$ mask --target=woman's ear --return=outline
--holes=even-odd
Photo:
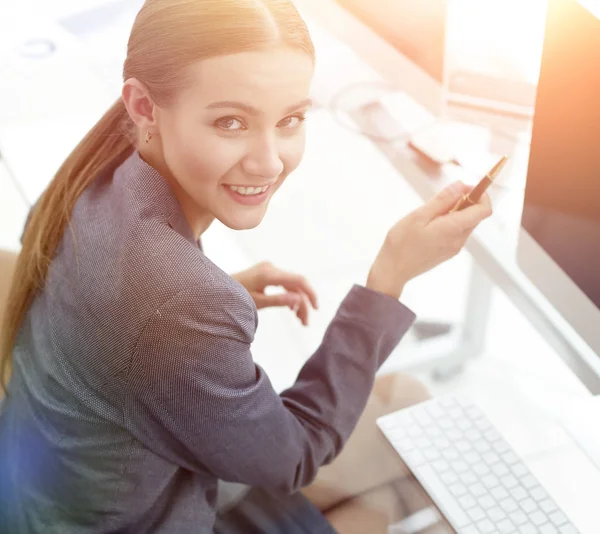
[[[156,107],[145,85],[135,78],[130,78],[124,82],[122,90],[122,98],[128,113],[131,119],[142,132],[148,132],[151,134],[157,134],[157,126],[155,114]]]

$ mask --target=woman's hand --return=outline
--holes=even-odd
[[[243,285],[251,295],[258,309],[274,306],[286,306],[292,309],[306,327],[308,324],[309,304],[318,309],[317,297],[314,290],[303,276],[283,271],[277,268],[268,262],[262,262],[251,268],[231,276]],[[267,296],[264,291],[267,286],[283,286],[287,292]]]
[[[404,286],[408,281],[456,255],[463,247],[470,234],[481,221],[493,214],[489,196],[485,194],[479,202],[460,211],[449,213],[459,199],[473,188],[460,182],[455,182],[438,193],[434,198],[399,221],[390,229],[369,274],[366,287],[388,294],[398,299]]]

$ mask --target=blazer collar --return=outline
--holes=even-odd
[[[115,181],[120,182],[123,186],[140,193],[140,199],[147,205],[157,212],[162,213],[170,227],[202,250],[200,239],[196,241],[191,228],[175,195],[169,183],[156,169],[142,159],[136,148],[115,173]]]

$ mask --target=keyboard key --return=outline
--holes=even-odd
[[[501,508],[506,512],[509,513],[513,512],[518,509],[518,504],[512,498],[508,498],[501,501],[500,504]]]
[[[424,410],[421,410],[414,413],[414,420],[418,422],[422,427],[429,427],[434,421],[428,412]]]
[[[440,472],[438,471],[440,478],[445,484],[449,486],[459,481],[458,475],[452,471]]]
[[[495,499],[492,498],[489,494],[485,493],[478,499],[478,501],[479,505],[483,508],[487,510],[491,509],[491,508],[495,507],[496,503]]]
[[[410,425],[412,426],[407,427],[407,432],[410,437],[416,440],[418,438],[423,434],[423,430],[419,427],[415,425]]]
[[[448,410],[452,408],[457,406],[457,400],[454,396],[448,395],[440,397],[439,397],[438,401],[440,405]]]
[[[467,494],[459,498],[458,497],[458,502],[463,509],[467,510],[475,506],[476,506],[477,502],[475,498],[471,495]]]
[[[478,428],[483,431],[489,430],[492,426],[490,422],[487,418],[482,418],[475,421],[475,426]]]
[[[398,423],[396,423],[399,412],[394,412],[396,413],[386,415],[381,417],[377,419],[377,424],[381,430],[386,432],[396,427]]]
[[[461,528],[472,522],[462,509],[432,468],[427,465],[423,465],[419,470],[419,478],[424,484],[425,488],[429,490],[431,494],[439,505],[443,512],[455,527]]]
[[[471,420],[475,420],[480,418],[483,415],[480,409],[475,406],[471,405],[467,407],[466,407],[464,411],[464,412]]]
[[[442,453],[443,457],[450,461],[453,460],[460,458],[459,452],[452,448],[448,449],[445,449]]]
[[[459,476],[461,480],[465,485],[470,486],[474,484],[477,483],[478,479],[475,474],[470,471],[468,471]]]
[[[459,419],[456,424],[457,428],[458,428],[464,432],[471,428],[472,426],[471,422],[467,419]]]
[[[475,506],[475,507],[468,510],[467,512],[470,517],[474,522],[478,522],[486,517],[486,515],[483,509],[478,506]]]
[[[515,524],[516,525],[522,525],[526,523],[527,521],[527,515],[520,510],[516,510],[510,514],[510,518]]]
[[[498,455],[494,452],[487,452],[482,455],[484,461],[490,466],[500,461],[500,456]]]
[[[495,443],[494,444],[494,449],[497,453],[502,455],[503,454],[510,451],[510,446],[503,440],[502,440]]]
[[[452,419],[457,420],[461,420],[461,419],[463,415],[463,409],[459,406],[455,406],[447,410],[447,413]]]
[[[426,407],[425,408],[428,413],[434,420],[438,421],[440,418],[445,417],[445,413],[443,409],[435,402],[431,402],[433,403],[428,403]]]
[[[476,483],[472,485],[471,484],[470,489],[471,493],[474,497],[478,498],[488,493],[488,490],[480,483]]]
[[[473,466],[473,473],[474,473],[478,476],[483,477],[481,476],[485,475],[490,472],[490,468],[487,465],[483,464],[478,464]]]
[[[500,486],[491,490],[491,495],[495,498],[497,502],[501,501],[509,497],[509,494],[506,489]]]
[[[484,441],[479,441],[475,443],[474,448],[480,453],[484,453],[490,451],[491,451],[491,445]]]
[[[469,470],[469,466],[463,461],[458,460],[453,462],[452,463],[452,468],[455,472],[459,474],[465,472]]]
[[[387,431],[387,433],[392,439],[397,440],[403,439],[407,437],[407,434],[405,428],[401,427],[396,427]]]
[[[439,419],[438,424],[439,427],[447,431],[453,429],[453,421],[445,416],[443,418]],[[448,435],[448,432],[446,432],[446,435]]]
[[[459,497],[469,492],[466,486],[460,483],[458,483],[450,486],[450,490],[453,495],[458,498]]]
[[[452,442],[455,442],[459,440],[463,435],[461,431],[459,429],[455,428],[449,428],[446,433],[447,438]]]
[[[502,439],[502,437],[496,428],[492,427],[484,432],[485,440],[486,438],[488,442],[492,443],[494,442]]]
[[[490,519],[496,523],[497,522],[505,518],[506,516],[505,512],[500,508],[500,507],[496,506],[495,507],[488,510],[487,514]]]
[[[503,463],[499,463],[492,466],[492,470],[496,476],[501,477],[508,474],[509,472],[508,467]]]
[[[396,442],[395,443],[397,449],[403,451],[407,451],[407,452],[416,448],[414,443],[412,439],[408,438],[409,439],[403,439]]]
[[[548,522],[548,517],[540,510],[536,510],[535,512],[531,513],[529,517],[531,522],[538,526],[542,525]]]
[[[493,523],[488,519],[484,519],[484,520],[477,523],[477,525],[480,534],[489,534],[493,532],[496,530]]]
[[[553,524],[557,526],[560,526],[568,522],[568,518],[566,516],[562,511],[558,510],[550,514],[550,519]]]
[[[521,508],[526,512],[524,513],[530,514],[535,510],[537,509],[537,504],[532,499],[528,498],[527,498],[520,503]]]
[[[423,436],[415,440],[415,444],[418,448],[423,449],[430,447],[432,444],[429,438],[425,436]]]
[[[559,527],[559,530],[560,534],[578,534],[578,532],[576,528],[572,525],[567,525]]]
[[[478,463],[481,459],[479,455],[475,452],[469,452],[465,454],[464,453],[463,459],[470,465],[474,465]]]
[[[543,488],[539,486],[531,490],[530,495],[533,499],[539,502],[546,500],[548,498],[548,494],[546,492]]]
[[[462,453],[466,453],[471,450],[473,449],[472,445],[468,442],[463,439],[458,441],[455,445],[456,449],[460,452]]]
[[[559,532],[557,528],[549,523],[547,523],[547,524],[540,527],[540,534],[559,534]]]
[[[540,508],[545,512],[549,514],[557,510],[558,509],[556,505],[550,498],[547,499],[539,503]]]
[[[507,451],[509,452],[504,452],[501,456],[502,460],[507,464],[512,466],[513,465],[517,464],[522,463],[519,457],[512,451]]]
[[[432,466],[438,474],[440,474],[449,470],[450,468],[450,464],[443,459],[439,459],[433,462],[432,461]]]
[[[498,523],[497,528],[501,534],[514,534],[515,530],[515,525],[509,519],[505,519]]]
[[[476,442],[480,437],[480,433],[478,429],[472,428],[465,432],[465,437],[471,442]]]
[[[514,476],[509,474],[501,479],[501,482],[504,487],[508,489],[512,489],[518,485],[518,481]]]
[[[437,459],[440,458],[440,452],[436,449],[431,447],[426,449],[423,452],[423,454],[428,461],[432,461]]]
[[[442,431],[436,426],[431,426],[426,429],[426,433],[429,437],[433,439],[438,438],[442,436]]]
[[[492,474],[488,474],[490,475],[485,475],[481,480],[483,485],[490,490],[494,488],[499,485],[499,481],[497,477]]]
[[[526,475],[529,472],[526,466],[522,463],[519,463],[512,466],[511,469],[514,475],[519,478]]]
[[[521,486],[519,485],[511,490],[512,495],[515,500],[520,501],[524,500],[528,495],[527,491]]]
[[[531,475],[526,475],[528,476],[524,476],[521,480],[521,482],[525,488],[530,489],[530,490],[538,486],[538,483],[536,479]]]
[[[444,437],[439,437],[434,440],[434,446],[438,448],[439,450],[443,450],[448,448],[451,447],[451,442],[447,439]]]
[[[521,526],[519,530],[519,534],[539,534],[537,527],[530,523]]]

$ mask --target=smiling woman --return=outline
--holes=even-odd
[[[400,474],[397,458],[376,470],[367,462],[366,486],[348,483],[343,473],[353,472],[365,445],[358,441],[320,478],[320,468],[338,456],[367,406],[376,372],[414,320],[414,314],[389,295],[354,285],[332,321],[322,345],[307,362],[294,386],[279,395],[249,350],[258,324],[257,308],[272,304],[263,293],[266,285],[282,285],[316,306],[316,295],[303,277],[280,271],[267,263],[237,276],[227,275],[204,255],[199,239],[215,218],[234,230],[254,228],[262,221],[271,198],[301,161],[305,142],[304,121],[311,104],[308,95],[314,68],[314,50],[304,22],[289,0],[146,0],[132,27],[124,66],[122,94],[65,161],[29,215],[1,329],[2,381],[7,393],[0,410],[0,532],[13,534],[46,532],[102,534],[112,532],[185,534],[214,532],[321,533],[335,532],[321,510]],[[231,513],[216,513],[218,481],[240,482],[254,489]],[[377,410],[369,409],[360,427],[373,432]],[[308,308],[293,299],[299,318],[306,322]],[[403,390],[407,382],[394,382],[394,389]],[[332,493],[337,480],[345,482]]]
[[[187,82],[174,101],[162,106],[155,103],[142,83],[133,77],[125,81],[123,99],[129,113],[140,132],[149,132],[153,139],[140,149],[141,156],[164,176],[173,188],[196,237],[201,236],[215,217],[230,228],[238,230],[253,228],[260,223],[266,212],[268,202],[286,178],[299,164],[304,151],[304,133],[303,122],[311,100],[307,99],[313,72],[313,58],[304,52],[290,47],[273,46],[262,50],[256,50],[204,59],[189,66],[186,71]],[[268,190],[257,196],[242,196],[241,192],[231,190],[230,185],[245,188],[261,188],[268,185]],[[225,93],[227,100],[220,99]]]

